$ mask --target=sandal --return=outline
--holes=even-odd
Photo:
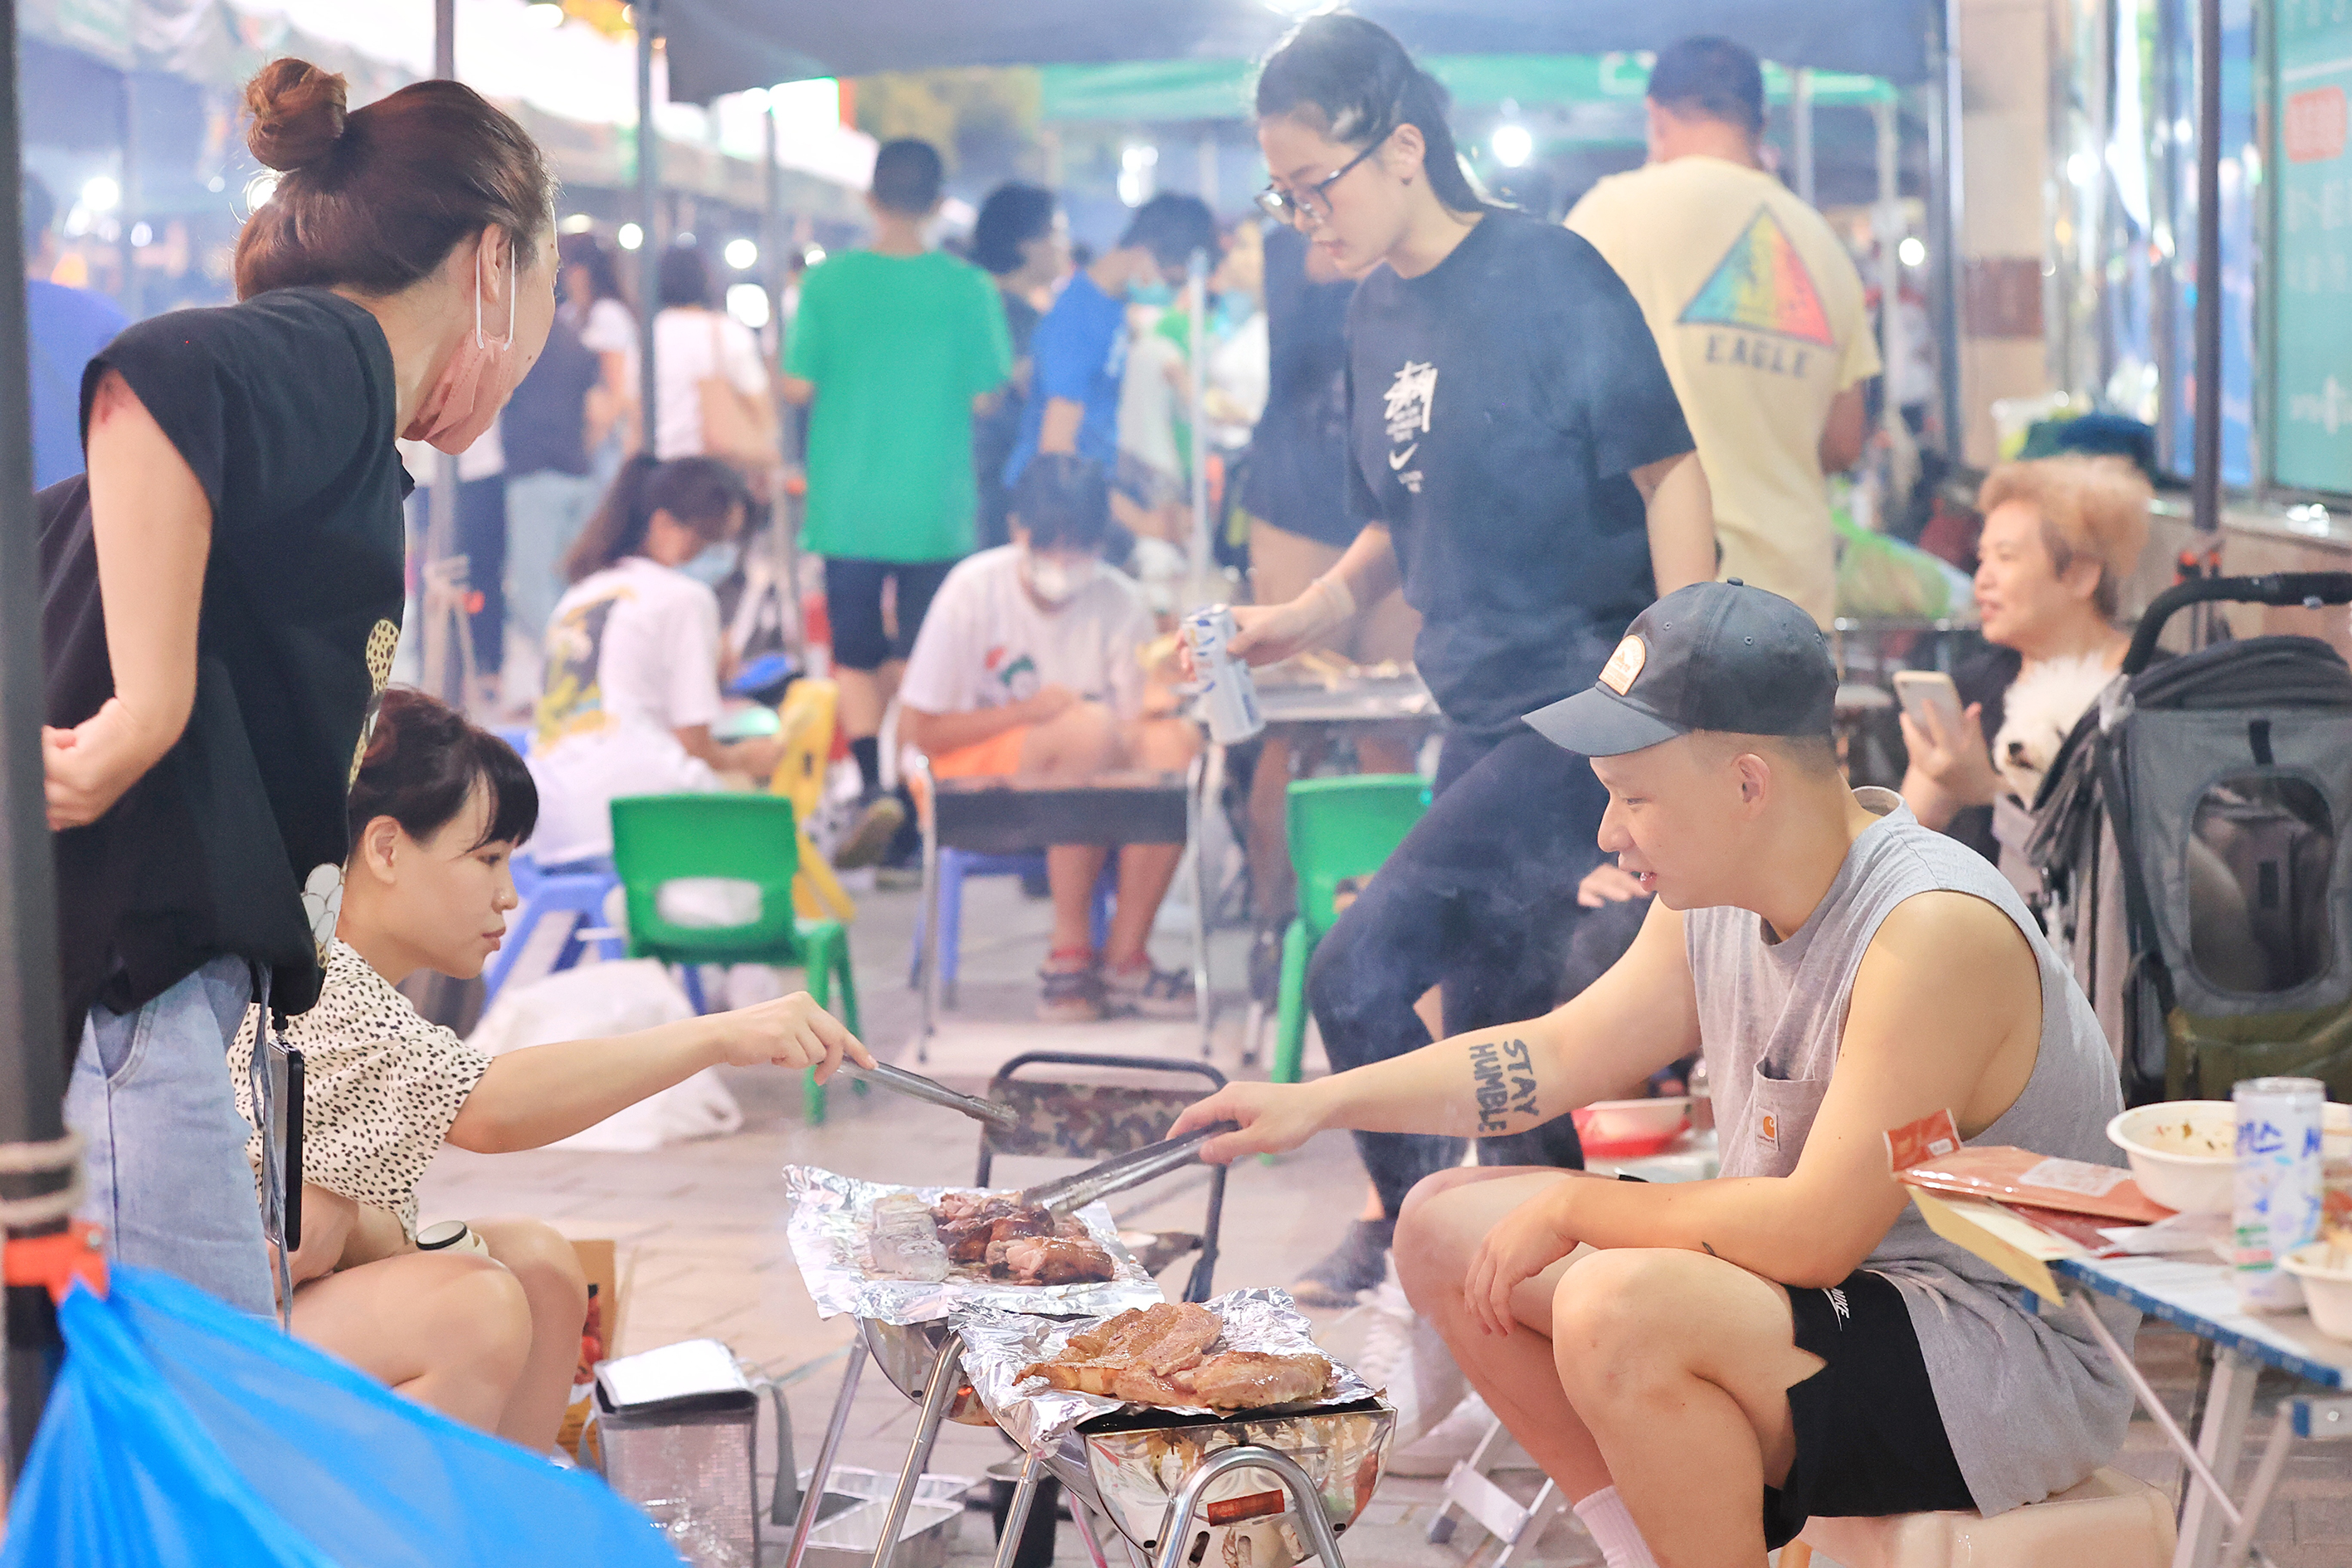
[[[1075,1023],[1098,1021],[1105,1016],[1102,977],[1094,954],[1089,949],[1055,950],[1038,972],[1041,988],[1037,1015],[1041,1021]]]
[[[1155,969],[1147,956],[1139,956],[1133,964],[1115,970],[1107,968],[1102,971],[1102,986],[1106,1006],[1112,1011],[1163,1019],[1192,1018],[1197,1013],[1193,977],[1190,972]]]

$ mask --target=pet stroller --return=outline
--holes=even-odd
[[[2162,593],[2141,619],[2120,674],[2074,727],[2043,780],[2022,852],[2040,879],[2039,910],[2118,1050],[2126,1102],[2227,1097],[2236,1080],[2276,1073],[2319,1078],[2336,1100],[2352,1098],[2352,668],[2327,644],[2308,637],[2274,635],[2221,643],[2158,664],[2151,659],[2167,620],[2185,607],[2212,601],[2315,607],[2352,604],[2352,573],[2196,579]]]

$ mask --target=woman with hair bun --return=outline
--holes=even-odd
[[[298,1015],[317,997],[343,883],[345,794],[399,636],[404,561],[399,436],[461,452],[481,435],[539,353],[554,310],[551,185],[541,153],[515,121],[460,83],[427,80],[350,110],[342,79],[298,59],[278,59],[247,84],[248,146],[281,179],[236,246],[237,305],[174,312],[131,326],[89,365],[83,389],[87,484],[45,496],[46,797],[58,858],[62,977],[73,1069],[67,1119],[87,1139],[91,1214],[118,1258],[173,1272],[256,1313],[273,1303],[262,1233],[225,1057],[250,1002]]]
[[[1335,1068],[1386,1060],[1432,1042],[1414,1004],[1439,986],[1447,1036],[1547,1013],[1559,1001],[1580,879],[1594,865],[1606,795],[1585,763],[1523,725],[1520,716],[1592,685],[1633,618],[1658,595],[1715,575],[1713,507],[1678,402],[1635,300],[1588,241],[1533,216],[1487,204],[1465,174],[1447,121],[1445,90],[1379,25],[1344,13],[1310,16],[1266,60],[1256,90],[1259,142],[1273,178],[1259,205],[1300,229],[1340,276],[1361,276],[1348,319],[1348,509],[1361,529],[1339,562],[1286,603],[1237,609],[1234,652],[1265,664],[1318,647],[1398,586],[1421,618],[1417,666],[1449,721],[1431,809],[1315,951],[1307,994]],[[1292,1286],[1305,1299],[1342,1302],[1380,1283],[1398,1211],[1417,1180],[1461,1162],[1459,1140],[1385,1133],[1358,1134],[1376,1198],[1335,1251]],[[1486,1149],[1487,1161],[1577,1166],[1582,1153],[1566,1118]]]

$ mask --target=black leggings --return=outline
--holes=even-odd
[[[1335,1071],[1397,1057],[1432,1042],[1412,1005],[1433,984],[1442,984],[1446,1034],[1531,1019],[1558,1005],[1567,975],[1579,881],[1601,858],[1596,838],[1607,795],[1585,760],[1526,729],[1496,741],[1453,733],[1445,740],[1432,807],[1316,949],[1307,975],[1307,996]],[[1357,1145],[1386,1213],[1393,1218],[1407,1193],[1422,1177],[1461,1163],[1464,1140],[1436,1135],[1358,1132]],[[1482,1140],[1481,1163],[1582,1168],[1582,1152],[1571,1118],[1564,1115],[1527,1132]]]

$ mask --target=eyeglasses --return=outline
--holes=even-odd
[[[1297,227],[1303,220],[1306,227],[1319,226],[1332,216],[1328,191],[1338,182],[1378,151],[1387,137],[1378,137],[1333,174],[1295,192],[1272,183],[1255,197],[1257,205],[1271,217]]]

